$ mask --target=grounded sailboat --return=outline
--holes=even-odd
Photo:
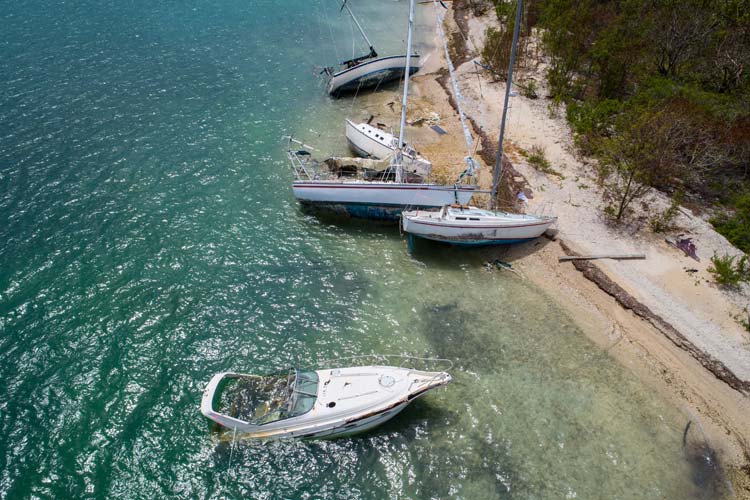
[[[434,208],[453,203],[466,204],[476,191],[476,186],[468,184],[444,185],[423,182],[421,177],[405,173],[392,165],[389,160],[379,161],[357,158],[330,158],[322,162],[315,160],[307,149],[289,149],[287,153],[295,175],[292,187],[295,198],[305,207],[350,217],[383,220],[398,220],[402,211],[407,208]]]
[[[419,65],[406,64],[407,56],[399,55],[379,57],[359,22],[351,10],[346,0],[342,0],[342,9],[346,9],[369,47],[370,52],[366,55],[354,58],[340,63],[338,69],[331,67],[324,68],[323,72],[329,76],[327,90],[330,95],[337,96],[346,93],[379,86],[384,83],[401,78],[408,71],[409,76],[419,70]],[[418,54],[411,57],[419,58]]]
[[[402,227],[405,232],[426,239],[458,245],[473,246],[480,246],[518,243],[534,239],[542,235],[557,218],[553,217],[529,215],[487,210],[471,206],[449,205],[438,211],[422,210],[403,212]]]
[[[333,438],[366,431],[394,417],[413,400],[432,389],[448,384],[452,378],[448,373],[413,370],[408,368],[374,365],[305,371],[294,369],[262,376],[227,372],[216,374],[207,385],[202,398],[201,409],[202,414],[225,428],[242,433],[244,437],[272,439],[289,438]]]
[[[556,217],[518,214],[503,211],[487,210],[460,204],[455,204],[443,207],[439,211],[421,210],[403,211],[401,223],[403,230],[409,234],[426,239],[457,245],[494,245],[518,243],[539,237],[556,221]],[[509,95],[512,79],[512,71],[519,28],[522,0],[518,0],[506,90],[497,157],[493,177],[491,201],[493,204],[500,176],[499,172],[502,155],[502,145]],[[448,52],[442,25],[442,18],[436,1],[432,0],[436,10],[438,28],[442,37],[454,91],[457,95],[457,102],[460,102],[457,85]],[[462,115],[459,103],[459,114]]]
[[[398,147],[398,140],[396,136],[379,128],[364,122],[357,124],[346,118],[345,122],[346,126],[345,131],[348,144],[355,153],[366,158],[383,159],[393,157]],[[423,157],[411,146],[402,143],[403,167],[406,172],[425,177],[430,173],[432,165],[428,160]]]
[[[293,193],[302,205],[355,217],[398,220],[402,210],[406,208],[434,208],[453,203],[466,204],[476,191],[476,185],[457,183],[453,185],[427,184],[421,176],[412,174],[404,169],[403,149],[398,147],[390,161],[376,162],[371,160],[335,158],[320,162],[312,158],[311,152],[304,149],[289,148],[287,153],[294,171]],[[404,80],[399,138],[397,144],[404,144],[404,129],[409,82],[408,75]],[[404,66],[409,68],[414,10],[414,0],[410,0],[410,5],[407,38],[407,53]]]

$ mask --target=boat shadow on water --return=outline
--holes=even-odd
[[[551,241],[544,236],[527,242],[503,246],[481,247],[453,245],[414,238],[412,240],[410,254],[412,258],[431,268],[442,269],[456,268],[456,262],[478,268],[483,267],[492,267],[508,264],[512,268],[514,263],[545,248]],[[403,239],[408,251],[408,236]]]
[[[324,227],[339,231],[343,234],[396,240],[400,240],[404,250],[411,258],[425,266],[436,269],[455,269],[458,264],[472,266],[478,269],[490,265],[495,266],[498,262],[511,264],[541,250],[552,242],[544,236],[527,242],[501,246],[470,246],[454,245],[417,238],[413,238],[410,245],[408,235],[401,233],[397,222],[385,219],[378,220],[354,218],[340,210],[318,207],[314,208],[302,206],[304,216]]]

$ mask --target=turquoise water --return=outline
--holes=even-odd
[[[342,119],[352,108],[352,100],[330,101],[313,68],[352,55],[352,27],[332,0],[63,2],[20,0],[0,9],[0,328],[0,498],[709,498],[717,489],[698,480],[681,446],[686,417],[602,354],[547,297],[517,277],[485,269],[483,254],[422,246],[413,259],[396,229],[357,223],[333,224],[299,212],[290,190],[291,172],[284,159],[284,133],[342,149]],[[363,436],[333,441],[227,442],[198,412],[201,390],[214,372],[230,369],[248,372],[272,370],[292,364],[313,366],[321,359],[374,352],[440,356],[456,361],[453,384],[414,403],[393,421]],[[357,1],[355,5],[380,53],[396,52],[402,42],[406,2]]]

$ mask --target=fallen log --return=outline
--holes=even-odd
[[[578,260],[592,260],[603,259],[626,260],[641,260],[646,259],[646,254],[602,254],[596,255],[577,255],[563,256],[559,257],[559,262],[573,261]]]

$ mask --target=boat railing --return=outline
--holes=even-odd
[[[395,366],[400,368],[404,368],[408,367],[416,370],[425,371],[431,371],[448,372],[453,368],[454,364],[451,360],[443,358],[420,357],[407,355],[395,354],[365,354],[324,360],[319,363],[319,366],[330,366],[344,362],[354,361],[361,362],[368,365],[380,365]],[[421,367],[413,366],[422,363]]]
[[[303,150],[295,151],[288,149],[287,154],[291,164],[296,179],[309,180],[314,180],[319,178],[318,173],[306,165],[307,162],[302,160],[301,155],[305,154],[309,155],[309,153]]]
[[[332,157],[322,162],[313,159],[310,153],[303,149],[296,150],[288,149],[287,154],[294,172],[295,180],[315,181],[326,180],[340,180],[344,179],[364,181],[378,181],[383,182],[395,180],[395,173],[391,167],[381,170],[353,163],[337,167],[334,163],[343,159],[339,157]],[[425,178],[408,172],[402,182],[417,184],[425,184]],[[362,162],[365,159],[354,159]]]
[[[554,208],[552,201],[547,201],[542,204],[534,208],[534,213],[529,215],[540,217],[554,217],[553,207]]]

